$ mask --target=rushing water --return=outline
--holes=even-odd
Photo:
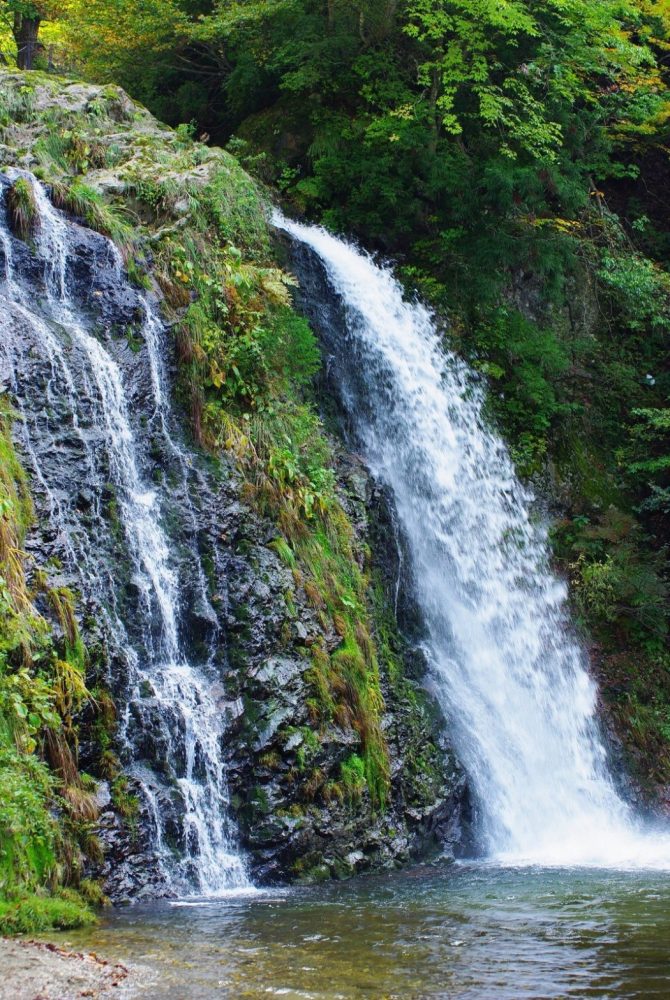
[[[146,807],[153,813],[155,850],[163,879],[174,889],[214,893],[249,884],[228,823],[228,801],[222,747],[223,708],[207,666],[187,654],[188,636],[181,636],[181,574],[187,571],[203,608],[216,620],[208,601],[205,576],[193,535],[195,515],[189,499],[188,456],[170,430],[171,418],[163,359],[163,328],[149,299],[140,297],[126,283],[119,251],[103,237],[88,236],[94,266],[120,294],[134,300],[139,323],[140,354],[128,377],[115,355],[115,338],[96,333],[96,325],[73,295],[74,274],[83,239],[81,229],[53,208],[42,186],[29,177],[35,191],[40,221],[27,274],[25,251],[10,235],[0,210],[0,235],[5,277],[0,286],[0,374],[9,387],[23,419],[19,423],[23,447],[32,467],[35,491],[46,501],[53,530],[61,537],[70,568],[80,571],[83,593],[92,593],[105,604],[109,627],[125,663],[125,712],[120,721],[120,738],[125,747],[127,768],[142,788]],[[122,601],[108,547],[110,507],[103,497],[113,492],[122,533],[121,556],[130,569],[133,602]],[[180,496],[180,540],[188,546],[188,560],[177,561],[172,554],[177,546],[165,527],[167,502]],[[166,815],[160,796],[178,796],[179,834],[166,844]],[[149,478],[155,465],[148,451],[159,447],[169,464],[171,491]],[[63,435],[81,456],[76,469],[82,483],[67,481],[72,472],[57,456]],[[136,384],[145,366],[149,400],[138,399]],[[44,394],[41,402],[29,397],[36,377]],[[85,491],[86,522],[80,508],[81,491]],[[165,788],[156,765],[172,780]],[[154,744],[147,760],[147,741]],[[209,646],[213,656],[215,634]]]
[[[431,314],[420,304],[408,303],[391,271],[323,229],[295,224],[277,215],[274,222],[313,253],[296,258],[305,298],[329,355],[328,364],[348,418],[352,445],[361,452],[374,477],[390,491],[410,556],[414,591],[426,625],[426,647],[437,694],[454,731],[456,747],[476,793],[482,819],[480,837],[486,854],[512,862],[670,867],[670,836],[642,830],[612,784],[595,714],[596,691],[565,613],[565,587],[550,571],[545,527],[532,518],[532,497],[516,477],[507,449],[483,418],[484,388],[462,362],[445,350]],[[326,283],[314,278],[315,266],[325,272]]]
[[[596,998],[615,1000],[665,1000],[670,994],[670,884],[663,874],[609,873],[587,869],[546,870],[460,866],[428,868],[331,885],[197,905],[142,907],[116,913],[102,928],[65,937],[74,947],[89,949],[132,965],[132,996],[163,1000],[180,997],[198,1000],[283,997],[292,1000],[429,1000],[558,1000]]]

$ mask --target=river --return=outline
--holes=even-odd
[[[667,998],[670,994],[670,879],[666,874],[585,869],[513,868],[464,863],[453,865],[427,865],[402,872],[325,885],[142,906],[115,911],[95,930],[66,935],[72,945],[105,954],[134,966],[134,995],[154,1000],[281,997],[314,1000],[457,998],[461,1000],[548,1000],[552,998]]]

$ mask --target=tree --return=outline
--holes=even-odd
[[[157,65],[163,70],[162,54],[168,49],[172,58],[181,45],[185,26],[188,19],[181,6],[189,8],[196,16],[198,5],[197,0],[103,0],[93,5],[85,0],[64,0],[65,32],[72,50],[84,67],[88,75],[96,79],[126,83],[126,76],[140,80],[143,73],[151,77]]]
[[[181,84],[199,80],[198,58],[184,51],[186,28],[190,18],[197,18],[201,6],[208,10],[207,2],[198,0],[98,0],[94,4],[87,0],[62,0],[63,36],[70,57],[84,77],[99,82],[112,82],[124,86],[134,98],[148,104],[159,117],[173,124],[198,116],[202,106],[195,88],[191,87],[185,101],[177,93]]]
[[[16,44],[18,69],[31,70],[35,68],[35,61],[42,47],[39,41],[39,34],[42,22],[60,17],[62,4],[54,0],[0,0],[0,9]]]

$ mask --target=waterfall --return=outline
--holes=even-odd
[[[408,303],[392,273],[349,244],[320,229],[290,222],[277,213],[273,222],[295,240],[297,267],[309,311],[321,336],[350,431],[350,444],[361,453],[376,480],[391,493],[411,564],[414,594],[426,625],[425,649],[436,691],[479,806],[481,847],[489,858],[519,863],[670,867],[670,835],[644,830],[613,786],[596,720],[596,690],[566,612],[566,587],[551,573],[546,527],[533,513],[533,496],[517,479],[507,448],[483,418],[484,387],[464,363],[445,349],[430,312],[422,305]]]
[[[79,226],[54,208],[41,184],[22,171],[9,171],[8,178],[28,177],[35,193],[40,223],[30,249],[11,236],[0,204],[0,384],[10,391],[20,418],[16,428],[33,477],[33,491],[41,499],[70,570],[78,572],[83,594],[92,594],[104,606],[108,627],[124,665],[124,710],[118,724],[125,768],[136,780],[153,823],[155,862],[170,891],[213,894],[250,885],[230,821],[223,746],[225,708],[221,685],[212,669],[217,647],[216,616],[209,601],[206,578],[196,539],[197,513],[191,498],[191,459],[173,427],[165,365],[164,328],[149,296],[138,294],[125,279],[121,254],[110,241]],[[182,593],[195,590],[201,616],[208,624],[208,647],[204,654],[191,648],[183,623]],[[113,326],[132,325],[136,356],[124,366],[119,357],[130,353],[124,335]],[[106,330],[95,310],[99,302],[112,305]],[[155,450],[165,457],[166,475],[156,475]],[[76,456],[76,483],[64,458],[67,453]],[[117,539],[110,530],[112,508],[120,529]],[[165,525],[179,521],[174,531]]]

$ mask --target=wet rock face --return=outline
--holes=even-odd
[[[95,317],[97,323],[107,332],[126,330],[141,321],[142,309],[138,293],[115,268],[115,252],[107,239],[84,225],[75,225],[68,230],[68,261],[64,277],[69,293],[85,314]],[[11,241],[11,254],[15,271],[21,275],[23,281],[31,285],[36,296],[44,295],[46,290],[42,263],[30,244],[14,237]],[[6,175],[0,173],[0,188],[8,189],[12,182]],[[4,246],[0,242],[0,268],[4,273],[6,262]]]
[[[108,515],[114,500],[104,442],[104,429],[94,420],[90,398],[83,391],[77,396],[78,414],[74,419],[69,394],[58,389],[56,362],[42,346],[46,337],[64,333],[45,317],[39,326],[40,304],[46,299],[45,262],[22,240],[11,238],[7,244],[0,242],[0,273],[10,268],[29,292],[30,312],[17,301],[7,324],[12,336],[0,356],[0,390],[13,396],[17,409],[19,444],[33,479],[33,500],[36,511],[35,526],[25,544],[36,565],[50,566],[52,584],[81,590],[74,553],[88,549],[98,551],[100,567],[118,562],[121,556]],[[128,333],[137,323],[142,311],[139,297],[113,265],[108,241],[84,226],[71,227],[71,247],[63,279],[83,319],[109,347],[122,367],[131,372],[135,398],[147,397],[148,375],[128,346]],[[94,583],[89,593],[82,592],[78,613],[87,621],[90,644],[103,642],[99,612],[100,587]],[[65,330],[64,351],[74,385],[85,381],[81,364]],[[8,186],[9,180],[0,173],[0,186]],[[53,485],[49,496],[45,483]],[[35,475],[35,464],[43,476]]]
[[[331,725],[317,735],[307,706],[313,693],[308,677],[311,643],[324,633],[304,593],[270,544],[277,537],[276,528],[240,500],[241,480],[231,466],[213,479],[198,470],[198,547],[208,558],[215,625],[191,601],[190,618],[219,636],[211,683],[218,689],[226,724],[224,737],[231,808],[253,879],[261,883],[348,876],[366,870],[390,867],[443,851],[461,853],[467,838],[467,791],[464,777],[444,736],[441,716],[421,687],[424,665],[420,654],[406,651],[405,671],[415,679],[393,684],[383,670],[383,692],[387,708],[383,724],[390,751],[392,786],[390,807],[375,813],[365,792],[357,801],[325,800],[321,790],[327,779],[339,777],[341,763],[361,747],[356,733]],[[152,846],[152,821],[144,805],[130,830],[110,806],[104,812],[100,831],[107,852],[104,873],[108,890],[115,900],[170,893],[158,872]],[[378,568],[388,593],[398,598],[399,555],[387,502],[373,487],[365,469],[353,458],[342,454],[339,465],[342,499],[361,539],[386,538]],[[145,778],[163,815],[171,815],[171,847],[184,850],[179,818],[184,806],[174,788],[159,779],[168,748],[161,746],[161,719],[153,719],[149,697],[136,720],[138,731],[133,743],[155,770]],[[341,642],[334,632],[324,637],[331,650]],[[321,773],[320,787],[309,789],[309,778]],[[179,762],[172,759],[169,768],[179,770]],[[122,694],[117,709],[123,711]]]
[[[128,634],[139,636],[138,616],[131,611],[138,597],[127,560],[126,548],[106,442],[109,429],[96,417],[95,392],[79,351],[74,348],[73,330],[54,321],[46,304],[48,298],[47,269],[57,264],[40,256],[33,245],[8,237],[0,243],[0,273],[9,273],[20,286],[5,323],[0,355],[0,391],[9,392],[15,408],[17,444],[30,477],[35,518],[25,543],[31,566],[47,570],[50,587],[68,589],[74,596],[81,635],[89,654],[88,688],[102,687],[115,696],[117,722],[127,708],[128,659],[116,622],[125,620]],[[136,414],[136,430],[146,438],[148,454],[153,432],[150,421],[151,380],[144,343],[139,338],[144,310],[139,294],[128,282],[107,239],[76,223],[68,228],[67,258],[62,278],[78,322],[104,344],[123,374]],[[155,860],[153,820],[135,782],[129,779],[123,789],[133,818],[123,816],[109,791],[95,712],[90,705],[81,721],[80,769],[103,779],[99,791],[100,820],[97,835],[106,857],[93,873],[104,878],[112,899],[127,899],[142,893],[160,896],[168,890]],[[147,762],[160,773],[166,750],[150,727],[141,725]],[[113,752],[123,765],[128,762],[128,744],[113,737],[116,723],[110,723],[108,752]],[[38,587],[36,608],[53,621],[53,610]],[[166,457],[156,453],[148,476],[162,475]],[[163,803],[177,818],[181,804],[166,794]],[[49,351],[49,338],[58,343],[61,356]],[[0,174],[0,186],[8,181]]]
[[[361,748],[358,734],[331,724],[317,731],[310,716],[310,646],[324,631],[292,574],[268,543],[277,535],[274,527],[240,504],[233,477],[219,491],[212,530],[227,539],[219,555],[219,589],[226,592],[222,610],[227,659],[229,785],[232,805],[255,880],[262,882],[343,877],[365,870],[392,867],[418,857],[444,851],[458,853],[465,847],[467,802],[465,779],[444,736],[440,714],[418,682],[405,678],[392,682],[382,662],[383,692],[387,709],[383,724],[390,753],[392,788],[388,808],[373,811],[367,791],[351,802],[323,795],[328,779],[338,779],[341,764]],[[385,540],[377,566],[387,595],[410,606],[408,597],[398,592],[399,557],[388,504],[373,486],[364,467],[354,458],[342,453],[338,464],[341,498],[361,541]],[[419,679],[425,673],[422,658],[405,647],[405,671]],[[326,645],[333,650],[341,641],[335,633],[325,636]]]
[[[159,862],[152,847],[153,824],[149,813],[140,796],[140,790],[137,786],[133,790],[142,804],[137,816],[129,823],[112,804],[108,782],[102,782],[97,793],[101,809],[96,832],[105,859],[92,870],[91,874],[101,879],[104,885],[106,894],[116,903],[127,903],[172,895],[161,874]],[[175,811],[173,804],[167,799],[162,805]]]

